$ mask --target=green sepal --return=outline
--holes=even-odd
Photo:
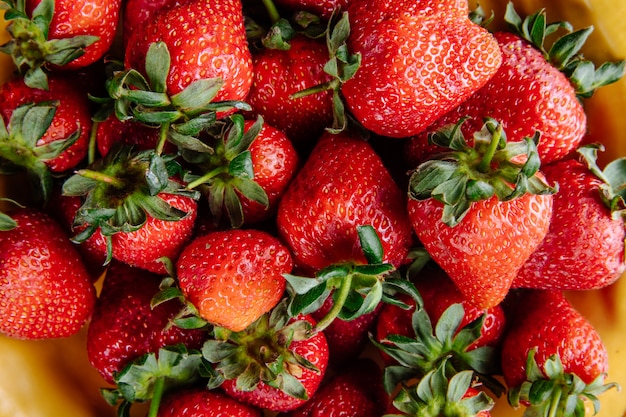
[[[266,49],[285,50],[289,50],[291,46],[290,46],[289,42],[296,34],[296,32],[289,21],[286,19],[282,18],[274,22],[262,39],[262,44]]]
[[[0,231],[8,231],[13,229],[17,227],[17,223],[12,217],[5,213],[1,212],[0,213]]]
[[[436,156],[420,164],[411,174],[409,181],[409,197],[416,200],[436,199],[443,204],[442,221],[449,226],[455,226],[463,219],[474,202],[496,197],[501,201],[510,201],[526,193],[542,195],[556,192],[556,187],[550,187],[539,175],[540,161],[537,146],[539,134],[519,142],[508,143],[502,125],[494,119],[487,118],[481,130],[474,134],[474,146],[470,147],[464,137],[460,128],[466,119],[464,118],[455,124],[444,126],[441,130],[429,134],[429,143],[447,148]],[[520,156],[525,156],[524,161],[520,162]]]
[[[207,321],[201,318],[196,307],[186,298],[181,290],[175,277],[175,273],[174,268],[169,259],[164,259],[165,264],[169,274],[169,276],[164,277],[160,283],[159,290],[152,298],[150,304],[151,310],[162,304],[175,301],[180,303],[181,307],[177,314],[171,318],[169,323],[168,328],[172,325],[182,329],[190,330],[193,329],[210,329],[211,327]]]
[[[616,82],[624,76],[626,69],[626,60],[615,62],[604,62],[597,70],[593,62],[586,60],[580,52],[593,30],[592,26],[574,31],[570,23],[563,21],[547,23],[545,8],[523,19],[517,13],[512,2],[508,2],[504,19],[519,36],[528,41],[536,48],[541,51],[548,62],[561,71],[569,78],[576,91],[577,96],[581,98],[587,98],[592,96],[596,89]],[[568,32],[555,40],[548,51],[545,46],[545,41],[547,37],[562,29]]]
[[[585,400],[591,401],[595,414],[599,411],[600,405],[598,397],[608,390],[614,388],[619,389],[619,385],[615,383],[605,383],[606,375],[602,374],[598,375],[595,380],[588,384],[575,374],[565,372],[563,365],[559,356],[555,354],[549,357],[545,362],[543,369],[539,367],[535,358],[537,352],[536,349],[531,349],[528,354],[526,365],[526,380],[520,386],[508,388],[508,402],[514,407],[518,407],[522,404],[526,405],[524,416],[528,417],[535,416],[585,417]]]

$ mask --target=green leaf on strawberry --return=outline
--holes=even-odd
[[[517,387],[508,390],[508,401],[513,407],[526,406],[524,416],[576,417],[585,416],[585,400],[589,400],[593,404],[594,414],[598,412],[600,406],[598,398],[604,392],[612,388],[618,388],[618,383],[605,383],[606,374],[599,375],[595,380],[588,384],[575,374],[565,372],[559,355],[553,355],[545,361],[544,369],[540,369],[535,359],[536,349],[530,349],[526,365],[527,380]]]
[[[508,2],[505,14],[505,20],[515,31],[520,36],[531,43],[542,52],[547,61],[566,74],[575,88],[577,96],[581,98],[591,97],[597,88],[614,83],[624,76],[626,69],[626,59],[614,63],[606,62],[596,69],[595,65],[580,54],[581,49],[594,29],[592,26],[574,31],[570,23],[563,21],[547,23],[545,8],[523,19],[517,13],[512,2]],[[545,43],[546,38],[563,28],[568,33],[556,39],[548,50]]]

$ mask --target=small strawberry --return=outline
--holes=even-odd
[[[346,262],[366,263],[357,231],[359,226],[372,226],[383,244],[383,261],[397,267],[404,262],[412,237],[411,228],[406,209],[404,195],[387,170],[378,156],[367,142],[353,132],[345,132],[336,135],[325,132],[303,167],[297,174],[280,201],[277,216],[277,223],[280,234],[292,251],[296,265],[306,273],[314,273],[330,265]]]
[[[569,290],[577,290],[601,288],[610,285],[620,277],[626,268],[624,257],[624,244],[625,234],[623,215],[624,206],[623,185],[625,160],[621,158],[612,162],[602,171],[596,164],[598,146],[589,145],[578,149],[581,158],[563,160],[544,167],[543,171],[548,181],[559,183],[559,190],[554,197],[553,212],[549,230],[541,245],[536,249],[520,270],[511,286],[518,287]]]
[[[9,230],[0,232],[0,313],[3,318],[0,324],[0,332],[11,337],[23,339],[42,339],[68,337],[77,333],[92,315],[95,301],[95,290],[91,283],[91,279],[78,253],[69,240],[63,227],[45,213],[34,209],[20,208],[9,214],[17,226]]]
[[[70,78],[62,76],[50,76],[48,82],[48,90],[28,87],[20,77],[0,86],[0,111],[3,121],[0,127],[0,158],[5,168],[18,167],[25,169],[39,181],[41,190],[40,194],[44,200],[48,199],[51,191],[52,173],[63,173],[77,166],[87,154],[88,142],[92,124],[87,95],[82,92]]]
[[[174,391],[164,397],[159,408],[158,417],[262,417],[261,411],[255,407],[242,403],[218,390],[210,390],[203,387],[199,388],[191,388]]]
[[[1,47],[2,52],[12,55],[16,67],[24,77],[25,83],[34,88],[48,89],[45,69],[48,64],[65,69],[75,69],[85,67],[98,61],[110,48],[115,37],[122,0],[106,0],[95,3],[87,0],[41,0],[15,1],[3,0],[4,5],[8,6],[10,13],[5,14],[9,23],[7,30],[11,35],[11,39]]]
[[[388,399],[382,387],[382,374],[378,365],[371,359],[353,359],[348,366],[325,382],[312,398],[300,407],[293,411],[278,415],[282,417],[380,417],[385,410]]]
[[[547,415],[549,409],[554,416],[572,416],[584,414],[584,399],[590,400],[597,413],[599,405],[596,397],[616,384],[604,384],[608,365],[608,354],[597,331],[568,301],[559,290],[521,290],[506,301],[509,326],[503,342],[501,356],[503,376],[509,389],[508,395],[509,401],[513,406],[525,405],[535,415]]]
[[[311,328],[316,322],[309,316],[289,317],[286,313],[286,303],[281,302],[272,311],[265,314],[241,332],[232,332],[217,327],[214,332],[215,338],[206,341],[202,351],[205,359],[214,364],[214,375],[208,387],[219,386],[229,395],[245,403],[267,410],[277,412],[285,412],[293,410],[302,405],[312,397],[319,387],[326,373],[329,355],[327,342],[322,332],[311,334]]]
[[[364,127],[382,136],[407,137],[421,132],[439,117],[459,104],[481,87],[493,76],[501,62],[501,56],[497,43],[491,34],[468,18],[468,2],[450,1],[433,1],[417,2],[406,0],[391,3],[372,0],[352,0],[347,9],[351,24],[351,32],[347,42],[349,52],[361,55],[361,64],[355,75],[344,83],[341,90],[349,110]]]
[[[462,131],[467,134],[480,129],[485,117],[491,117],[501,122],[510,142],[519,142],[539,131],[541,135],[538,147],[539,156],[544,164],[558,160],[574,151],[581,142],[586,132],[586,117],[580,98],[590,96],[595,89],[618,80],[624,72],[624,63],[612,64],[608,62],[595,72],[592,63],[584,59],[578,52],[593,29],[588,28],[569,33],[556,40],[550,50],[546,51],[544,44],[547,36],[562,28],[568,28],[569,24],[565,22],[546,23],[545,9],[522,20],[509,2],[506,19],[511,25],[513,32],[498,32],[494,34],[502,53],[502,64],[494,76],[479,90],[458,106],[435,122],[428,130],[434,130],[446,124],[453,123],[464,117],[468,117]],[[427,145],[427,133],[423,133],[412,140],[408,146],[409,160],[415,161],[437,150]]]
[[[276,306],[282,297],[286,283],[282,275],[292,271],[292,259],[288,250],[279,240],[268,233],[257,230],[230,229],[225,231],[218,231],[197,237],[186,246],[176,264],[180,288],[185,296],[197,309],[200,317],[212,324],[237,332],[245,329],[253,322]]]
[[[152,298],[159,292],[160,277],[150,272],[113,261],[108,268],[92,319],[89,325],[87,335],[87,351],[90,363],[108,383],[116,384],[121,373],[127,365],[146,354],[155,353],[164,347],[183,344],[190,349],[199,349],[207,336],[207,332],[203,330],[186,330],[172,325],[171,320],[175,318],[181,308],[181,304],[173,300],[152,307]]]
[[[504,299],[518,271],[541,242],[548,231],[552,210],[552,190],[544,181],[539,170],[540,163],[533,139],[507,144],[502,126],[493,120],[487,120],[482,130],[474,135],[474,147],[469,147],[460,131],[463,120],[431,136],[433,142],[452,150],[422,164],[411,174],[408,207],[415,232],[429,254],[448,274],[470,304],[482,309],[495,306]]]

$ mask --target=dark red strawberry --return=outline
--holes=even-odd
[[[549,230],[541,245],[537,248],[520,270],[511,286],[518,287],[569,290],[585,290],[605,287],[615,282],[622,274],[626,268],[624,257],[624,241],[625,237],[624,222],[621,213],[624,207],[623,185],[624,171],[624,159],[620,158],[612,162],[602,171],[596,164],[597,146],[586,146],[578,150],[580,158],[560,161],[544,167],[543,171],[548,181],[558,183],[559,190],[554,197],[553,212]]]
[[[557,416],[573,415],[573,409],[584,410],[586,400],[590,400],[597,413],[599,405],[596,397],[616,384],[604,384],[608,365],[608,354],[599,335],[592,325],[570,304],[561,291],[555,290],[520,290],[507,299],[507,318],[509,325],[503,342],[501,356],[503,376],[509,389],[508,398],[512,406],[526,405],[531,412],[543,415],[552,409]]]
[[[172,392],[163,399],[159,408],[158,417],[261,417],[262,413],[260,409],[242,403],[218,390],[210,390],[204,387],[194,388],[184,389]]]
[[[3,318],[0,324],[0,332],[11,337],[23,339],[43,339],[68,337],[77,333],[91,316],[94,308],[95,290],[91,283],[91,279],[78,253],[69,240],[67,234],[60,224],[43,212],[33,209],[21,208],[11,212],[10,216],[17,225],[13,229],[0,232],[0,313]]]
[[[286,8],[294,12],[304,11],[312,13],[325,19],[329,19],[334,11],[339,10],[345,10],[346,6],[350,3],[350,0],[275,0],[276,4]]]
[[[408,0],[389,2],[382,2],[375,0],[352,0],[347,9],[352,29],[346,45],[352,54],[360,54],[362,63],[355,75],[344,83],[341,89],[349,110],[364,127],[382,136],[407,137],[421,132],[439,117],[465,100],[491,78],[501,63],[501,55],[496,41],[491,34],[468,18],[468,4],[457,0],[416,2]]]
[[[174,300],[151,307],[151,301],[158,292],[161,279],[158,275],[114,261],[108,269],[87,334],[87,352],[91,364],[108,383],[116,383],[116,377],[130,363],[148,353],[157,353],[161,348],[182,343],[190,349],[200,348],[207,335],[205,330],[185,330],[175,326],[171,322],[181,309],[182,305]]]

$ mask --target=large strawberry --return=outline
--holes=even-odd
[[[261,410],[252,406],[243,403],[223,393],[222,391],[214,389],[210,390],[203,387],[198,388],[192,388],[175,391],[164,397],[159,409],[158,417],[262,417]]]
[[[236,332],[241,331],[275,306],[282,298],[286,283],[282,275],[291,272],[293,264],[289,251],[279,240],[268,233],[257,230],[229,229],[231,230],[213,232],[196,238],[186,246],[176,264],[177,272],[181,290],[189,301],[196,307],[200,316],[210,323]]]
[[[362,60],[361,66],[353,77],[344,83],[341,89],[350,111],[364,127],[380,135],[394,137],[406,137],[419,133],[439,117],[462,102],[487,82],[501,64],[501,56],[497,43],[491,34],[468,19],[468,2],[455,1],[428,1],[416,2],[408,0],[389,2],[382,2],[374,0],[357,0],[350,2],[347,10],[351,23],[351,32],[347,44],[352,53],[361,54]]]
[[[96,2],[85,0],[30,0],[23,2],[7,1],[3,2],[11,9],[5,16],[9,22],[7,29],[11,35],[11,40],[2,46],[2,51],[11,55],[20,73],[24,75],[26,84],[32,87],[47,88],[45,67],[50,64],[67,69],[73,69],[85,67],[99,60],[110,49],[116,33],[122,0],[107,0]]]
[[[470,304],[483,308],[493,307],[504,299],[517,273],[526,260],[539,245],[548,231],[552,210],[552,191],[538,171],[540,164],[534,140],[529,138],[525,142],[507,143],[502,126],[493,120],[488,120],[481,131],[474,135],[475,147],[469,147],[460,131],[462,121],[432,136],[433,142],[452,149],[438,158],[424,162],[411,174],[409,212],[416,234],[434,260],[445,270]]]
[[[520,290],[507,299],[507,310],[509,326],[503,342],[501,357],[503,375],[509,390],[509,401],[513,406],[526,405],[534,415],[547,415],[549,409],[554,416],[576,416],[585,409],[584,400],[590,400],[597,413],[599,405],[596,396],[616,385],[604,383],[608,366],[608,354],[599,335],[592,325],[573,307],[559,290]]]
[[[3,318],[0,324],[0,332],[15,338],[30,339],[41,339],[66,337],[76,334],[91,316],[94,308],[95,290],[91,283],[90,277],[78,253],[69,240],[65,231],[58,223],[43,212],[33,209],[24,208],[11,212],[11,217],[16,224],[12,230],[0,232],[0,313]]]
[[[512,285],[518,287],[569,290],[595,289],[610,285],[620,277],[626,268],[624,257],[624,245],[625,233],[622,212],[624,208],[623,186],[624,172],[624,159],[618,159],[612,162],[602,171],[596,164],[597,146],[586,146],[578,150],[581,158],[564,160],[544,167],[543,171],[548,181],[559,183],[559,190],[554,197],[553,213],[549,230],[543,242],[533,253],[520,270]]]
[[[623,64],[606,64],[595,73],[592,64],[577,53],[591,32],[589,28],[569,33],[554,41],[554,46],[547,51],[544,44],[548,35],[567,25],[564,21],[545,25],[545,9],[523,20],[516,14],[511,2],[507,10],[507,20],[514,30],[510,32],[498,32],[494,34],[502,53],[502,64],[494,76],[479,90],[458,106],[435,122],[428,130],[433,130],[446,124],[453,123],[463,117],[469,117],[462,130],[466,135],[481,128],[484,117],[492,117],[501,122],[510,142],[517,142],[534,135],[536,130],[541,133],[538,149],[541,160],[546,164],[562,158],[576,149],[586,133],[586,116],[580,99],[592,94],[594,89],[617,80],[623,72]],[[413,162],[438,149],[427,146],[427,133],[423,133],[412,140],[408,146],[408,158]]]
[[[86,156],[92,123],[88,97],[68,76],[50,76],[48,82],[48,90],[28,87],[21,77],[0,86],[0,111],[3,121],[0,133],[0,159],[5,170],[15,167],[25,169],[41,183],[39,195],[45,200],[50,196],[52,182],[51,173],[63,173],[77,166]]]

